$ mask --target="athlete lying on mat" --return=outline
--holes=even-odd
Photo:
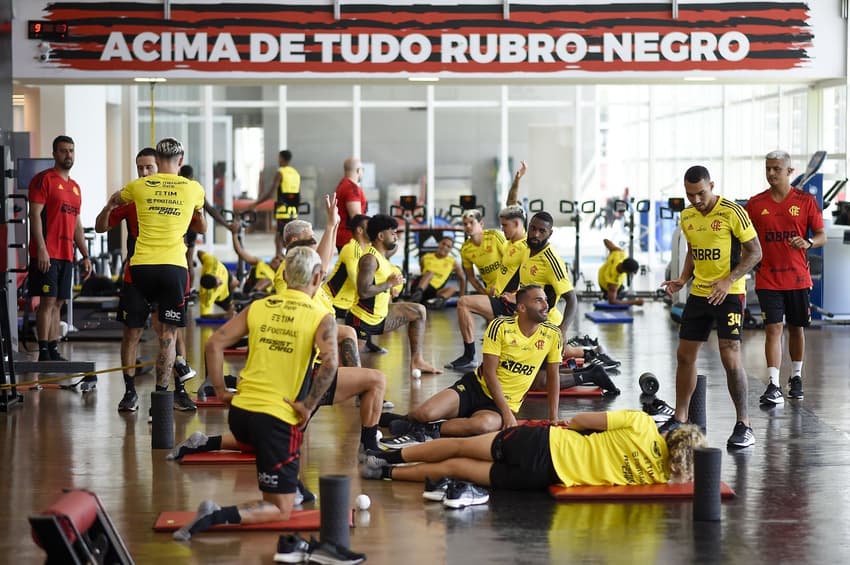
[[[527,490],[546,489],[552,484],[577,485],[629,485],[691,481],[693,474],[693,449],[707,444],[698,426],[684,425],[664,435],[659,434],[653,418],[641,411],[621,410],[609,412],[581,413],[557,426],[520,426],[469,438],[443,438],[393,451],[371,452],[359,469],[363,478],[422,481],[428,478],[447,477],[502,489]],[[400,464],[420,462],[411,466]]]

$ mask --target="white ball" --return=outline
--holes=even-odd
[[[364,494],[359,494],[355,500],[355,505],[357,509],[362,510],[370,509],[371,501],[368,495]]]
[[[421,374],[422,374],[420,369],[417,368],[412,370],[412,374],[411,372],[413,378],[417,379],[421,378]]]

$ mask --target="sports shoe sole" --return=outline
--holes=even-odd
[[[445,500],[446,494],[446,490],[435,490],[433,491],[423,491],[422,496],[425,500],[437,502],[441,502]]]
[[[284,563],[290,563],[294,564],[301,563],[307,563],[309,559],[310,555],[308,552],[293,552],[289,553],[276,553],[273,559],[275,562]]]
[[[489,501],[489,494],[470,499],[453,499],[445,498],[443,501],[443,505],[449,508],[458,509],[470,506],[485,504]]]

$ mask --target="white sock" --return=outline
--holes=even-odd
[[[803,361],[792,361],[792,376],[796,376],[801,377],[801,373],[802,369]]]
[[[779,387],[779,380],[780,372],[779,368],[775,367],[768,367],[769,380],[772,385]]]

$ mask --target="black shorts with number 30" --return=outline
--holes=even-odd
[[[740,341],[743,329],[742,325],[745,300],[745,294],[728,294],[721,304],[717,305],[710,304],[707,297],[689,295],[682,316],[679,337],[686,340],[706,342],[712,329],[716,325],[718,338],[723,339]]]

